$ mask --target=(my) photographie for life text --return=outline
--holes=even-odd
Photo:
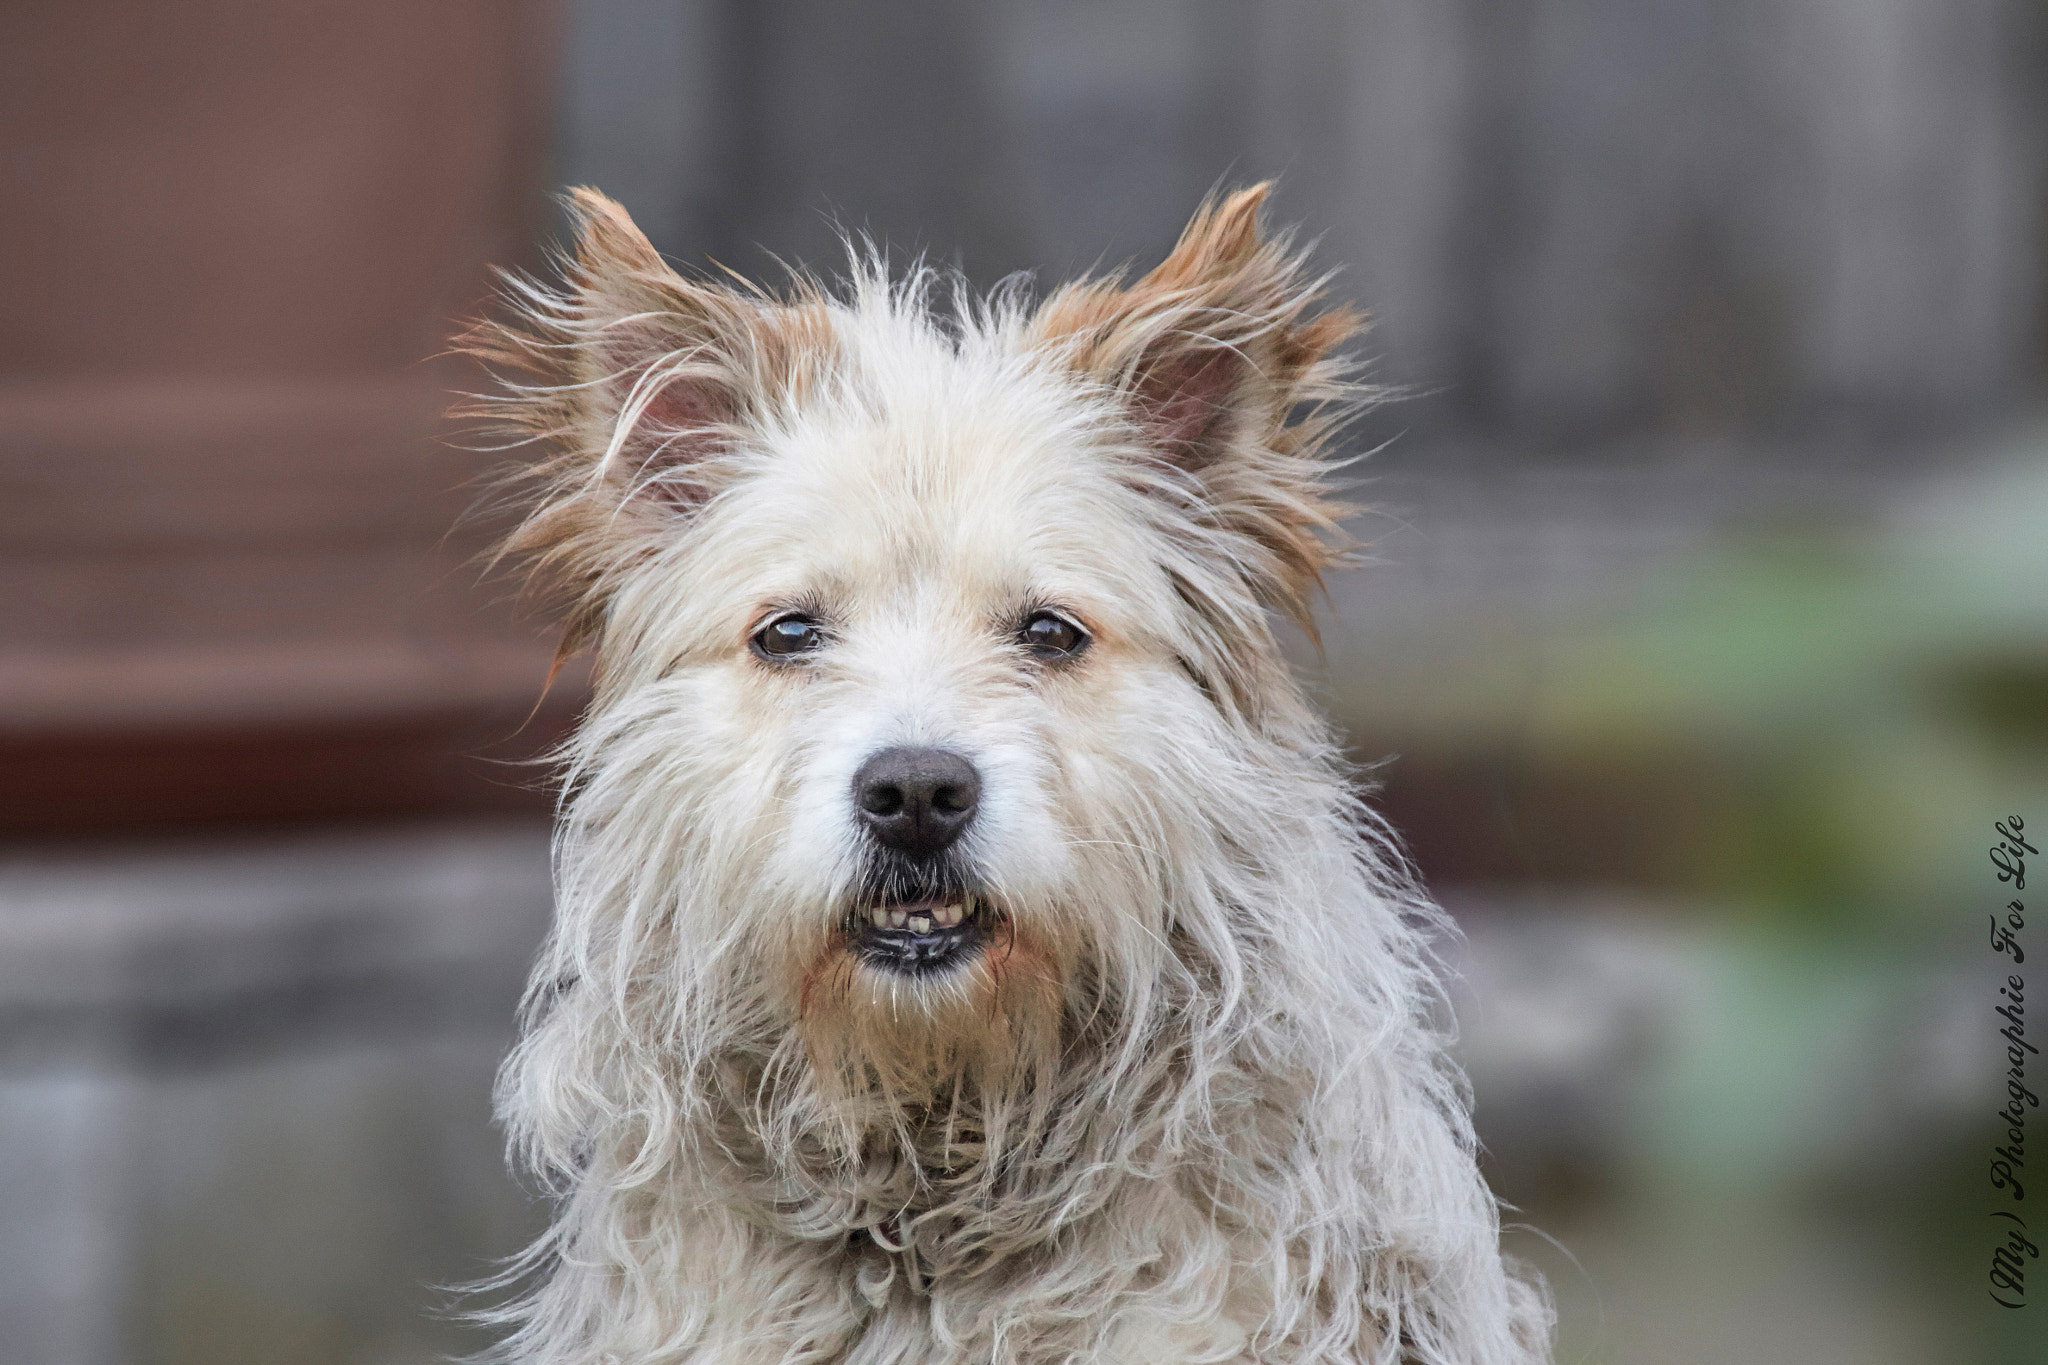
[[[2000,1023],[1997,1036],[2004,1042],[2006,1066],[2001,1076],[2005,1103],[1998,1113],[2002,1135],[1992,1149],[1989,1173],[1992,1188],[2007,1195],[2010,1206],[1993,1208],[1994,1240],[1988,1271],[1988,1291],[1993,1301],[2010,1310],[2026,1306],[2026,1264],[2040,1255],[2023,1215],[2027,1109],[2039,1107],[2038,1097],[2027,1084],[2027,1060],[2040,1051],[2025,1035],[2025,978],[2019,971],[2026,959],[2020,936],[2025,926],[2025,902],[2015,897],[1990,916],[1990,947],[2008,960],[2011,969],[2001,985],[1994,1009]],[[1988,851],[2000,884],[2010,892],[2025,891],[2026,860],[2040,851],[2026,839],[2024,821],[2016,814],[1994,824],[1997,841]]]

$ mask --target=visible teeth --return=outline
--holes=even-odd
[[[964,898],[959,902],[937,905],[923,904],[908,908],[875,907],[864,912],[873,927],[879,929],[907,929],[919,933],[929,933],[937,929],[950,929],[958,926],[975,913],[976,907],[972,898]]]

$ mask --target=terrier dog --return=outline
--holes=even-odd
[[[526,1291],[504,1311],[507,1358],[550,1365],[675,1362],[1423,1362],[1482,1365],[1546,1359],[1550,1315],[1540,1287],[1502,1261],[1496,1204],[1476,1168],[1463,1079],[1443,1053],[1427,941],[1439,926],[1282,661],[1273,615],[1307,619],[1312,591],[1338,551],[1325,445],[1354,392],[1333,352],[1359,318],[1323,307],[1300,253],[1258,225],[1264,186],[1204,205],[1156,270],[1073,282],[1035,303],[1020,284],[980,297],[923,269],[898,280],[869,252],[840,288],[800,278],[783,292],[678,275],[609,199],[575,191],[579,238],[560,288],[513,278],[504,315],[468,339],[498,377],[480,408],[533,449],[510,549],[566,594],[567,648],[594,648],[595,696],[567,750],[557,845],[558,912],[498,1094],[517,1152],[557,1193],[553,1228],[525,1259]]]

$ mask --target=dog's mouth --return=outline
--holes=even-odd
[[[983,898],[963,893],[866,905],[856,908],[849,918],[849,940],[861,960],[869,965],[907,975],[930,973],[964,960],[981,947],[999,912]]]

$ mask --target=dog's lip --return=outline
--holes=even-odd
[[[931,894],[915,897],[883,899],[865,903],[861,908],[868,909],[880,908],[909,910],[919,908],[935,908],[943,905],[954,904],[978,899],[971,894],[963,891],[941,894]]]

